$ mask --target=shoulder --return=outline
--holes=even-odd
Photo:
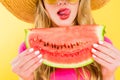
[[[109,38],[105,36],[104,39],[104,41],[108,42],[108,43],[112,44],[112,42]]]
[[[23,52],[25,49],[26,51],[26,47],[25,42],[22,42],[19,47],[18,52],[19,53]]]

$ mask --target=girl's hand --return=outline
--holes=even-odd
[[[114,73],[116,69],[120,66],[120,51],[114,47],[114,46],[107,42],[103,41],[99,41],[99,43],[98,44],[94,44],[93,47],[92,51],[94,60],[100,64],[101,64],[103,79],[104,80],[114,80]]]
[[[40,66],[42,62],[42,56],[39,51],[34,51],[34,49],[32,48],[30,49],[28,49],[23,52],[16,57],[12,62],[12,71],[22,78],[22,79],[27,80],[33,80],[33,74],[34,70]]]

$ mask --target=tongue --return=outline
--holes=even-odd
[[[60,15],[66,15],[70,14],[70,10],[68,9],[65,9],[61,10],[57,13]]]

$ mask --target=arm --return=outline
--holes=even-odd
[[[21,78],[19,78],[19,80],[24,80]]]
[[[34,48],[26,49],[26,47],[24,43],[22,43],[19,49],[19,53],[16,58],[12,61],[11,66],[12,64],[12,71],[18,75],[20,77],[22,77],[18,79],[21,80],[34,80],[34,76],[33,73],[35,70],[36,69],[42,64],[42,57],[41,54],[40,53],[40,52],[33,49]],[[41,56],[40,58],[37,56]]]
[[[115,47],[110,43],[112,42],[109,42],[105,40],[106,41],[99,41],[99,43],[93,45],[92,51],[94,60],[100,64],[101,66],[101,67],[102,72],[103,80],[115,80],[115,74],[114,74],[116,70],[120,65],[120,51]]]
[[[33,76],[28,79],[24,79],[27,80],[34,80]],[[19,78],[19,79],[20,80],[25,80],[20,77]]]
[[[26,50],[27,49],[25,43],[26,42],[22,42],[18,50],[18,52],[19,54]]]
[[[103,76],[103,80],[115,80],[114,75],[113,73],[113,75],[109,76],[111,75],[107,76]]]

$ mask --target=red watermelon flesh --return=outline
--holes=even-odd
[[[104,38],[104,26],[98,25],[82,25],[80,26],[63,27],[47,28],[43,28],[27,29],[26,32],[26,44],[28,48],[32,47],[33,48],[36,50],[39,50],[40,52],[43,56],[43,63],[50,66],[54,67],[65,68],[75,68],[85,66],[93,62],[91,50],[93,44],[98,42],[99,40],[103,40]]]

